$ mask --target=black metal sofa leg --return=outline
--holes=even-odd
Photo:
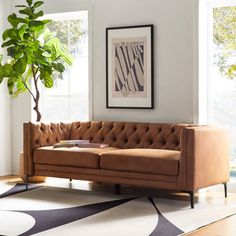
[[[26,190],[28,190],[29,178],[29,176],[27,174],[25,177],[25,186]]]
[[[191,206],[192,210],[194,207],[194,191],[189,191],[188,194],[189,192]],[[224,190],[225,198],[227,198],[227,182],[226,182],[222,184],[224,185]]]
[[[114,185],[115,189],[115,194],[119,195],[120,193],[120,188],[121,190],[120,185],[121,184],[116,184]]]
[[[194,207],[194,191],[189,191],[190,200],[191,208],[192,210]]]
[[[227,198],[227,183],[223,183],[224,187],[225,198]]]

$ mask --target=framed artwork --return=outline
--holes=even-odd
[[[154,109],[153,78],[153,25],[140,25],[136,26],[116,27],[106,28],[106,107],[109,108],[150,109]]]

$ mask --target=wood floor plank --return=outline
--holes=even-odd
[[[219,221],[211,224],[195,231],[184,235],[188,236],[235,236],[236,234],[236,229],[235,225],[236,221],[236,215],[229,217]]]

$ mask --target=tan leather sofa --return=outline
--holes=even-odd
[[[225,185],[225,196],[227,196],[227,186],[226,184],[229,179],[229,139],[227,130],[223,127],[211,126],[200,126],[180,124],[138,123],[121,122],[99,121],[90,121],[92,122],[54,123],[49,124],[39,123],[24,123],[24,153],[25,173],[27,178],[35,175],[57,177],[103,182],[114,183],[118,190],[120,185],[125,184],[144,187],[182,191],[190,193],[191,207],[194,208],[194,192],[202,188],[221,183]],[[109,144],[109,148],[80,148],[76,147],[68,148],[53,148],[53,144],[66,139],[87,139],[95,143],[104,143]]]

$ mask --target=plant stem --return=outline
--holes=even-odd
[[[32,71],[34,84],[35,86],[36,94],[33,100],[34,100],[35,104],[36,105],[32,108],[35,110],[37,117],[36,116],[36,120],[38,123],[41,119],[41,114],[39,110],[39,101],[40,95],[37,82],[37,75],[34,69],[34,64],[31,65]]]
[[[23,82],[24,86],[29,92],[33,98],[34,101],[35,97],[33,93],[24,81],[22,79],[22,84]]]

